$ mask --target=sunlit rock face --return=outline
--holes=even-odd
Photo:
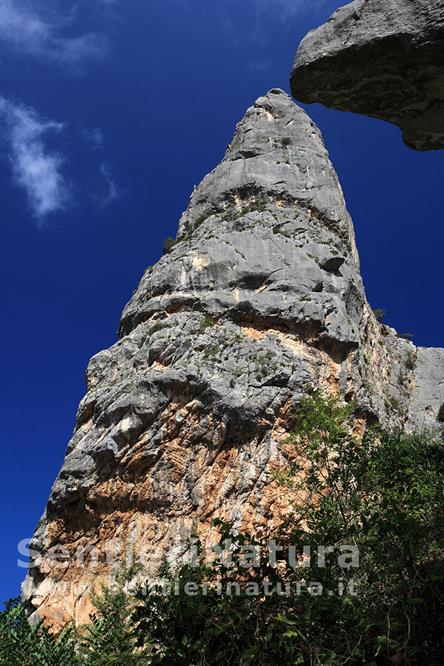
[[[308,34],[299,48],[292,75],[292,88],[295,98],[306,103],[318,102],[337,109],[365,114],[391,122],[401,127],[405,143],[416,150],[444,149],[444,0],[356,0],[337,11],[326,24]]]
[[[273,528],[291,508],[292,496],[276,482],[275,472],[293,455],[287,440],[298,401],[312,386],[357,402],[358,418],[411,427],[424,419],[435,428],[444,395],[443,351],[419,350],[377,322],[365,298],[351,221],[346,209],[341,189],[319,132],[309,117],[280,90],[273,90],[248,109],[221,164],[196,188],[180,221],[177,244],[153,267],[149,268],[123,314],[118,343],[91,359],[87,373],[88,393],[79,406],[75,432],[33,542],[37,555],[23,590],[33,610],[58,627],[73,617],[78,624],[88,619],[88,589],[110,579],[113,564],[108,555],[114,547],[122,555],[128,546],[144,566],[143,573],[153,578],[164,556],[174,566],[187,550],[191,532],[199,533],[204,543],[211,543],[214,518],[222,518],[247,531]],[[54,546],[63,546],[65,562],[54,562]],[[78,554],[92,548],[94,552],[82,562]]]

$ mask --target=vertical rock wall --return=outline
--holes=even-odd
[[[376,321],[364,294],[353,230],[338,180],[316,125],[281,90],[272,90],[247,111],[222,162],[196,189],[180,222],[177,242],[155,266],[148,269],[123,314],[118,343],[91,359],[87,374],[88,391],[79,408],[74,436],[32,544],[37,554],[23,590],[33,609],[58,627],[73,616],[80,623],[88,618],[88,587],[109,579],[112,567],[105,557],[110,544],[132,544],[152,576],[164,555],[173,565],[186,549],[193,529],[205,540],[211,540],[213,519],[219,516],[244,529],[268,528],[281,521],[291,504],[291,497],[277,485],[272,472],[291,455],[286,441],[297,402],[310,386],[357,401],[364,417],[392,425],[423,423],[434,426],[444,397],[444,350],[419,350]],[[77,553],[92,547],[98,556],[96,564],[78,562]],[[66,563],[54,563],[49,555],[57,544],[65,548]]]

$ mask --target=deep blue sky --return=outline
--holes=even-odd
[[[308,30],[323,22],[343,1],[329,0],[99,0],[68,3],[2,0],[0,8],[0,193],[2,212],[1,309],[2,313],[1,486],[0,600],[16,595],[23,573],[16,566],[16,542],[31,535],[45,504],[73,428],[76,407],[85,389],[84,374],[89,357],[114,343],[121,311],[146,267],[159,259],[163,238],[175,234],[177,222],[195,184],[221,159],[238,121],[256,98],[275,86],[286,88],[297,44]],[[387,321],[401,332],[414,332],[416,343],[435,347],[443,344],[442,254],[444,245],[442,193],[444,153],[417,154],[403,146],[398,129],[386,123],[314,107],[307,109],[323,132],[354,219],[368,297],[373,306],[387,309]]]

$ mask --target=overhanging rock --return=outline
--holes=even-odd
[[[401,127],[405,144],[417,150],[444,149],[444,0],[356,0],[336,11],[326,24],[308,34],[300,45],[291,77],[292,92],[295,98],[306,103],[318,102],[336,109],[363,114],[388,121]]]

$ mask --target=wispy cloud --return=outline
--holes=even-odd
[[[218,21],[219,29],[223,31],[227,39],[241,49],[245,55],[245,43],[249,44],[248,52],[252,54],[254,48],[254,58],[249,65],[250,69],[260,69],[267,62],[271,68],[273,62],[273,55],[269,47],[270,39],[276,39],[276,25],[285,30],[294,32],[296,25],[295,21],[309,19],[316,23],[326,8],[335,9],[331,5],[336,0],[224,0],[224,3],[217,3]],[[341,0],[337,0],[340,4]]]
[[[261,60],[250,61],[250,69],[254,72],[263,72],[267,71],[271,68],[271,64],[269,60],[265,59]]]
[[[39,116],[35,110],[19,105],[0,96],[0,117],[2,127],[8,148],[8,152],[14,181],[25,191],[32,212],[37,218],[42,219],[52,213],[64,210],[69,200],[69,187],[62,170],[65,160],[64,156],[56,152],[51,151],[45,144],[45,140],[51,135],[60,133],[63,129],[63,124],[47,120]]]
[[[94,150],[102,150],[104,146],[105,140],[103,130],[100,128],[87,128],[81,132],[81,135],[92,148]]]
[[[59,64],[75,66],[79,65],[88,59],[101,57],[107,52],[107,45],[105,37],[99,33],[90,33],[73,36],[64,36],[64,31],[71,21],[69,17],[62,19],[58,16],[45,12],[34,2],[22,0],[0,0],[0,42],[17,52],[30,55]]]
[[[279,15],[283,19],[309,11],[315,13],[321,10],[328,2],[328,0],[248,0],[249,3],[255,8],[260,11],[273,11],[274,14]]]
[[[112,174],[110,167],[106,162],[102,162],[99,171],[99,179],[94,193],[93,198],[98,208],[103,210],[110,204],[121,198],[125,193],[124,189],[118,185]]]

